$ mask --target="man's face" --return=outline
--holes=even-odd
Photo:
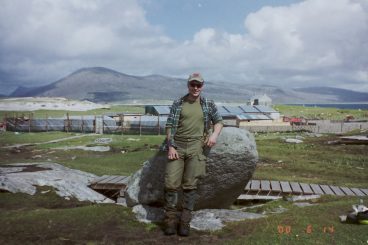
[[[203,88],[203,83],[201,83],[197,81],[190,81],[188,84],[188,90],[190,95],[194,97],[198,97],[200,94]]]

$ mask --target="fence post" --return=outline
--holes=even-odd
[[[13,117],[14,127],[14,131],[17,131],[17,119],[16,114],[17,113],[13,112]]]
[[[68,134],[69,132],[69,123],[70,125],[69,118],[69,114],[67,111],[67,120],[65,128],[67,132]]]
[[[7,113],[5,113],[4,124],[4,130],[7,131],[7,119],[8,121],[7,117],[8,117]]]
[[[158,114],[158,135],[160,135],[160,117]]]
[[[96,113],[94,113],[94,117],[93,126],[93,132],[96,133],[96,122],[97,118],[96,117]]]
[[[343,133],[343,121],[341,121],[341,133]]]
[[[119,118],[121,129],[121,133],[123,136],[123,125],[124,127],[123,122],[123,115],[121,114],[119,114]]]
[[[29,134],[31,131],[31,127],[32,115],[33,114],[29,113]]]
[[[140,115],[139,123],[139,127],[140,137],[141,135],[141,130],[142,132],[141,123],[141,117],[143,116]]]
[[[81,132],[84,133],[84,124],[83,115],[81,115]]]
[[[48,132],[48,113],[46,113],[46,132]]]

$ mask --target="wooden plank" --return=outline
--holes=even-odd
[[[303,191],[303,194],[309,195],[314,194],[314,193],[310,187],[309,184],[304,183],[300,183],[300,185]]]
[[[281,181],[280,184],[281,184],[282,192],[285,193],[292,193],[292,192],[289,182],[283,181]]]
[[[314,184],[310,184],[311,187],[315,194],[323,195],[324,193],[320,187],[318,186],[320,185]]]
[[[279,182],[277,181],[272,181],[270,182],[272,191],[277,192],[281,192],[281,187]]]
[[[366,193],[364,194],[368,196],[368,189],[361,189],[363,188],[359,189],[364,193]]]
[[[300,183],[294,182],[290,182],[290,185],[292,189],[293,193],[300,194],[303,192],[299,184]]]
[[[119,178],[119,176],[118,176],[112,175],[114,176],[110,176],[110,177],[98,182],[98,184],[111,183],[113,183],[113,180],[117,178]]]
[[[127,183],[129,180],[129,176],[121,176],[124,177],[124,178],[117,182],[115,183],[118,184],[127,184]]]
[[[121,189],[126,187],[126,185],[122,184],[119,185],[106,183],[104,184],[97,184],[91,185],[91,188],[97,190],[121,190]]]
[[[340,188],[346,195],[351,196],[355,196],[355,192],[354,194],[349,188],[345,187],[340,187]]]
[[[110,177],[110,175],[104,175],[100,177],[98,177],[92,181],[92,183],[96,183]]]
[[[243,189],[247,191],[250,190],[251,183],[252,181],[251,180],[249,181],[248,182],[245,188]]]
[[[117,177],[108,183],[113,184],[117,184],[121,181],[125,179],[125,176],[117,176]]]
[[[345,193],[343,192],[342,191],[339,187],[335,186],[330,186],[330,187],[336,195],[341,196],[345,196]]]
[[[260,189],[260,181],[258,180],[252,180],[251,186],[251,190],[254,191],[259,191]]]
[[[270,181],[265,180],[261,180],[261,190],[264,191],[271,191],[270,185]]]
[[[358,196],[364,196],[366,195],[357,188],[350,188],[352,192],[353,192]]]
[[[336,195],[334,193],[328,185],[320,185],[321,188],[325,194],[330,195]]]

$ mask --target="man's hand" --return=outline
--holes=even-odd
[[[177,151],[174,147],[170,146],[169,148],[168,155],[168,159],[173,160],[179,159],[179,155]]]
[[[214,133],[214,134],[211,135],[208,139],[206,143],[207,146],[210,147],[211,147],[215,145],[217,141],[218,135]]]
[[[218,123],[214,125],[214,131],[208,139],[206,143],[206,144],[208,147],[212,147],[216,144],[217,140],[218,137],[223,127],[223,124],[222,123]]]

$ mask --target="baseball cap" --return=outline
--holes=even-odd
[[[195,81],[199,82],[200,83],[204,83],[204,81],[200,73],[194,73],[190,75],[188,79],[188,82]]]

